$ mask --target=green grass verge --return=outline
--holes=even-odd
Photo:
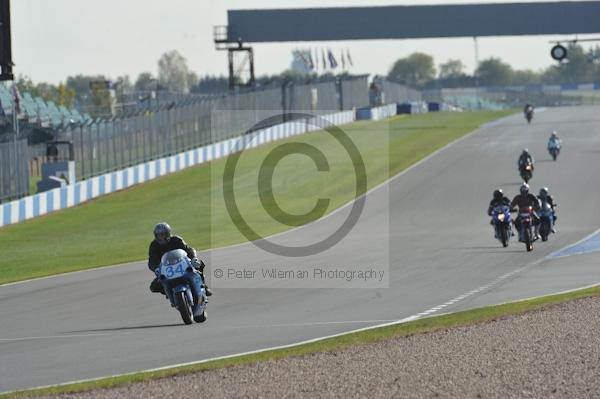
[[[138,260],[146,258],[153,225],[165,219],[192,245],[199,249],[213,248],[247,241],[232,222],[220,197],[225,159],[192,168],[71,208],[0,229],[0,284],[32,278]],[[435,113],[403,117],[377,122],[356,122],[342,127],[362,153],[367,172],[368,189],[375,186],[452,141],[474,130],[482,124],[506,115],[513,111],[493,112]],[[288,141],[307,143],[319,148],[326,156],[330,165],[330,171],[323,173],[317,171],[312,160],[303,155],[292,155],[283,159],[274,170],[273,191],[278,205],[288,213],[304,214],[314,207],[317,198],[330,198],[327,214],[355,197],[354,169],[346,154],[331,136],[321,131],[292,138]],[[261,206],[257,185],[259,167],[269,151],[283,142],[279,141],[245,152],[238,165],[236,177],[236,197],[242,214],[253,228],[263,235],[277,233],[291,227],[274,221]],[[306,217],[301,222],[310,222],[312,218]]]
[[[533,311],[552,305],[567,301],[600,295],[600,285],[591,288],[560,294],[511,303],[480,308],[445,315],[435,316],[414,321],[340,336],[284,349],[272,350],[254,354],[213,361],[152,372],[144,372],[67,385],[23,391],[8,394],[0,395],[0,399],[59,394],[67,394],[98,389],[110,388],[147,380],[205,371],[213,369],[243,365],[257,362],[275,360],[292,356],[300,356],[318,352],[325,352],[338,350],[358,345],[363,345],[411,335],[462,326],[467,326],[504,317]]]

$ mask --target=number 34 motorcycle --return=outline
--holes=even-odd
[[[199,323],[206,321],[206,314],[207,298],[204,283],[200,274],[193,266],[185,251],[177,249],[165,253],[162,257],[160,266],[156,270],[157,277],[162,285],[167,296],[171,303],[171,306],[176,308],[180,313],[185,324],[192,324],[194,320]]]

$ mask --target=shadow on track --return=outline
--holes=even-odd
[[[483,251],[493,249],[498,249],[498,246],[493,246],[489,245],[491,246],[480,246],[462,247],[458,247],[454,249],[465,250],[481,250]]]
[[[173,323],[173,324],[152,325],[138,326],[128,326],[118,327],[99,329],[77,330],[63,332],[66,334],[81,333],[103,332],[114,331],[137,330],[144,329],[148,329],[161,328],[181,326],[184,324],[178,322],[177,324]]]
[[[503,183],[499,185],[499,187],[508,186],[520,186],[522,184],[522,180],[521,182],[517,182]]]
[[[489,253],[523,253],[523,254],[527,253],[525,249],[515,250],[501,249],[499,250],[489,251]]]
[[[470,247],[461,247],[456,249],[464,250],[468,252],[481,253],[481,252],[492,253],[518,253],[525,252],[525,250],[520,250],[508,249],[497,246],[474,246]]]

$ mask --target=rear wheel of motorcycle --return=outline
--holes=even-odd
[[[175,295],[175,302],[176,306],[180,313],[184,323],[188,325],[193,323],[192,316],[193,308],[192,310],[193,304],[188,303],[188,299],[184,292],[180,292]]]

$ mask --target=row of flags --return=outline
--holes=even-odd
[[[296,58],[303,63],[307,70],[316,72],[337,69],[341,65],[341,69],[345,70],[349,67],[353,66],[353,61],[348,49],[340,50],[340,58],[339,56],[340,64],[331,49],[313,49],[315,50],[307,49],[303,49],[301,50],[295,50],[294,53]]]

